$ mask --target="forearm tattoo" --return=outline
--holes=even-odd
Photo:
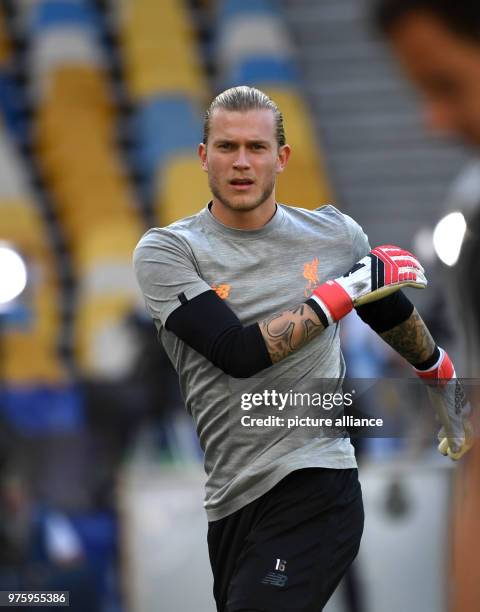
[[[435,343],[428,329],[416,309],[414,309],[413,313],[406,321],[386,332],[380,334],[383,339],[396,351],[410,363],[415,364],[421,363],[431,357],[435,349]]]
[[[315,313],[309,305],[302,303],[290,309],[278,314],[276,314],[260,323],[260,328],[266,345],[273,363],[277,363],[292,353],[299,349],[325,329]]]

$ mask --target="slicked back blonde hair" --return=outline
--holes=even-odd
[[[247,86],[237,86],[229,89],[219,94],[212,102],[206,112],[204,118],[203,143],[207,145],[210,130],[211,118],[216,109],[223,109],[229,111],[244,112],[252,110],[269,110],[274,114],[276,129],[276,138],[279,147],[286,145],[286,139],[283,120],[283,116],[275,102],[263,92],[255,88]]]

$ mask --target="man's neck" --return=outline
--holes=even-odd
[[[260,229],[270,221],[276,213],[277,207],[275,199],[265,202],[253,210],[241,212],[242,211],[234,211],[230,209],[217,200],[215,198],[209,206],[210,211],[214,217],[224,225],[235,229],[248,230],[253,230]]]

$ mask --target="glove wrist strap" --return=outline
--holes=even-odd
[[[456,377],[454,366],[450,358],[444,349],[438,347],[439,349],[440,355],[436,363],[430,368],[426,370],[420,370],[414,367],[413,369],[418,376],[428,384],[437,384],[442,386],[449,382],[451,379]]]
[[[323,310],[330,324],[339,320],[348,314],[353,308],[353,302],[350,296],[340,284],[335,281],[330,280],[315,289],[310,299],[316,302],[319,307]]]

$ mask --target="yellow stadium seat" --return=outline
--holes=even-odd
[[[105,261],[128,261],[130,266],[133,251],[139,239],[146,229],[135,219],[122,219],[99,224],[80,240],[76,252],[76,268],[80,276],[85,274],[97,265]]]
[[[6,333],[4,339],[4,349],[5,356],[3,368],[3,375],[6,381],[11,384],[26,385],[46,384],[51,385],[59,384],[67,379],[67,373],[59,358],[57,345],[58,327],[52,329],[49,336],[45,339],[40,335],[29,330],[23,331],[16,330]],[[43,321],[45,313],[40,312],[35,307],[33,315]]]
[[[100,168],[90,167],[85,171],[79,171],[76,176],[57,176],[50,183],[52,189],[60,200],[58,204],[60,208],[64,207],[65,203],[78,201],[89,207],[88,201],[94,202],[97,207],[100,202],[105,210],[121,212],[121,207],[127,200],[129,209],[133,203],[133,198],[129,197],[130,187],[125,176],[120,173],[118,167],[109,172]],[[94,191],[88,183],[94,184],[96,188]]]
[[[78,148],[63,146],[61,147],[40,152],[43,158],[41,165],[45,180],[51,185],[60,186],[82,182],[89,177],[93,180],[99,177],[103,178],[108,176],[117,183],[121,181],[125,173],[119,163],[113,156],[112,149],[106,148],[102,149],[97,145]],[[92,186],[83,185],[83,189],[92,190]]]
[[[143,99],[169,91],[176,91],[203,98],[207,90],[206,83],[199,60],[195,35],[184,4],[175,0],[164,0],[160,3],[149,0],[138,0],[127,5],[121,16],[121,40],[124,48],[125,72],[131,94],[134,99]]]
[[[93,207],[88,208],[85,206],[70,210],[61,215],[62,223],[66,234],[72,247],[74,257],[76,251],[82,243],[84,238],[85,234],[92,232],[97,227],[108,228],[111,224],[113,219],[120,221],[127,220],[133,223],[136,219],[133,212],[129,212],[121,209],[117,211],[107,210],[99,205],[96,211]],[[108,232],[106,234],[108,239]]]
[[[72,250],[73,261],[76,262],[83,248],[84,236],[93,231],[98,227],[104,230],[106,238],[106,249],[111,246],[110,238],[112,238],[108,233],[108,229],[111,224],[112,214],[100,214],[90,211],[85,211],[80,214],[66,215],[62,219],[62,224]],[[121,215],[119,220],[129,220],[135,223],[135,219],[126,215]]]
[[[92,296],[87,300],[80,302],[78,311],[75,343],[77,359],[82,369],[87,375],[94,377],[100,373],[104,373],[104,367],[103,358],[105,351],[112,350],[112,340],[119,336],[118,329],[137,304],[137,296],[132,292],[121,295],[103,295],[96,298]],[[110,329],[110,334],[105,336]]]
[[[130,28],[136,32],[141,31],[145,32],[145,36],[154,37],[156,31],[160,28],[165,32],[171,33],[173,29],[180,34],[193,32],[193,28],[184,2],[176,0],[164,0],[160,3],[156,0],[136,0],[129,4],[128,8],[121,14],[121,18],[126,25],[127,29]]]
[[[194,65],[181,66],[176,62],[169,62],[164,59],[157,62],[137,61],[139,62],[127,61],[125,65],[125,75],[132,97],[136,100],[143,100],[153,96],[172,91],[177,91],[203,99],[207,91],[201,70]]]
[[[90,142],[84,149],[68,148],[64,146],[58,149],[51,149],[44,153],[44,159],[42,166],[45,178],[53,185],[74,185],[84,181],[88,178],[99,181],[101,186],[106,183],[126,186],[125,180],[126,172],[120,159],[115,156],[115,151],[109,147],[101,147]],[[83,191],[93,191],[93,185],[82,185]]]
[[[77,137],[81,137],[82,133],[90,138],[107,136],[112,133],[113,116],[111,116],[99,111],[97,107],[78,107],[71,105],[58,105],[52,101],[38,111],[36,119],[38,123],[36,131],[47,135],[51,131],[54,138],[62,135],[71,133]],[[72,118],[76,118],[73,123]]]
[[[74,67],[81,67],[102,69],[103,54],[87,30],[64,28],[56,28],[45,29],[39,36],[35,36],[30,40],[29,69],[29,74],[32,91],[37,98],[42,98],[50,86],[50,76],[58,69]]]
[[[103,173],[98,169],[92,168],[92,172],[78,173],[77,177],[68,180],[65,178],[52,182],[51,186],[61,200],[58,204],[59,209],[67,209],[76,202],[90,210],[94,205],[99,213],[103,210],[120,214],[122,210],[131,209],[134,204],[132,195],[126,179],[117,172]],[[93,189],[88,183],[92,183],[97,188]]]
[[[11,241],[20,244],[27,244],[29,250],[35,257],[51,255],[51,248],[46,233],[46,229],[37,210],[26,201],[0,200],[0,240]]]
[[[264,90],[277,104],[283,113],[284,118],[287,141],[292,147],[292,154],[285,172],[279,176],[277,188],[277,200],[283,203],[313,209],[326,203],[332,202],[333,193],[328,178],[323,155],[315,139],[313,127],[310,120],[310,114],[301,97],[293,90],[283,90],[264,87],[260,84],[259,88]]]
[[[98,112],[103,111],[110,114],[113,112],[113,102],[108,86],[108,77],[104,72],[95,67],[73,65],[75,66],[65,66],[56,68],[49,76],[49,85],[44,94],[44,100],[50,100],[60,107],[96,108]]]
[[[104,75],[93,69],[76,68],[57,70],[50,93],[58,96],[44,101],[39,110],[36,127],[37,147],[44,176],[53,194],[58,213],[74,253],[84,234],[108,219],[123,217],[132,221],[137,217],[133,198],[125,171],[117,154],[112,112],[109,104],[105,104]],[[77,81],[85,88],[88,95],[79,97],[79,105],[72,96],[77,86]],[[90,97],[96,91],[98,95]]]
[[[69,147],[73,150],[81,150],[83,146],[98,147],[113,146],[115,136],[114,127],[111,122],[97,116],[93,113],[80,113],[71,109],[67,112],[58,113],[51,121],[45,116],[40,116],[35,132],[35,139],[37,151],[41,154],[43,148],[57,148],[63,145]]]
[[[201,72],[192,66],[187,69],[179,69],[166,63],[150,66],[145,63],[140,63],[132,65],[127,63],[125,71],[127,80],[131,94],[136,100],[143,100],[156,95],[167,94],[173,92],[177,92],[185,94],[193,98],[204,100],[206,97],[206,88]]]
[[[199,61],[191,46],[185,45],[185,42],[174,35],[170,35],[162,39],[149,40],[144,38],[133,38],[129,46],[129,57],[133,61],[138,62],[145,61],[151,66],[156,62],[161,62],[162,65],[171,65],[180,67],[192,65],[199,66]]]
[[[181,218],[198,212],[211,198],[206,173],[202,171],[198,158],[193,155],[173,157],[159,172],[157,183],[155,210],[155,218],[160,226],[166,225]]]

